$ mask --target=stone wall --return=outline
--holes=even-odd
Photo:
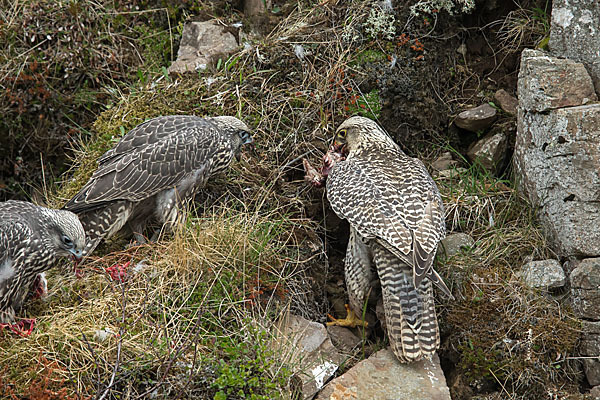
[[[600,105],[597,101],[600,85],[600,3],[583,0],[553,0],[550,54],[536,50],[525,50],[522,54],[518,86],[519,107],[517,135],[513,162],[516,176],[520,188],[539,209],[539,217],[547,237],[563,260],[569,263],[572,310],[582,323],[581,359],[588,382],[593,386],[600,386]]]

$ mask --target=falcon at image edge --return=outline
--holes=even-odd
[[[75,214],[67,211],[50,209],[25,202],[12,200],[0,203],[0,323],[9,323],[13,321],[16,313],[20,310],[29,293],[36,291],[36,279],[43,279],[43,272],[51,268],[60,257],[73,257],[81,260],[85,243],[85,235],[83,227]]]
[[[163,225],[168,223],[173,224],[177,221],[182,203],[192,198],[205,184],[210,177],[227,168],[234,157],[239,159],[242,145],[253,142],[249,128],[239,119],[229,116],[206,118],[194,116],[177,115],[157,117],[140,124],[125,135],[116,145],[99,158],[97,169],[82,189],[63,207],[79,216],[88,237],[84,255],[89,255],[102,240],[111,236],[122,229],[133,234],[138,243],[144,243],[143,231],[149,221]],[[151,239],[156,239],[159,229]]]
[[[349,318],[358,320],[368,296],[374,267],[381,283],[386,328],[392,349],[400,361],[409,362],[432,356],[439,346],[440,339],[434,304],[432,281],[448,296],[452,296],[440,276],[432,269],[438,243],[445,235],[444,209],[438,189],[421,161],[407,156],[391,138],[373,120],[356,116],[348,119],[337,129],[333,149],[346,157],[331,167],[326,181],[327,197],[335,214],[349,221],[351,230],[345,261],[345,275],[351,309],[355,314]]]

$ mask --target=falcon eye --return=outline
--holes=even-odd
[[[73,247],[73,242],[68,236],[64,235],[62,238],[63,243],[68,247],[71,248]]]
[[[345,138],[347,133],[348,132],[344,129],[338,132],[338,136],[341,138]]]

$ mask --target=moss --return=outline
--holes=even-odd
[[[550,258],[552,255],[536,223],[532,207],[514,192],[508,181],[502,181],[482,173],[474,166],[454,180],[440,182],[440,187],[449,209],[452,229],[467,231],[475,240],[475,247],[468,252],[463,252],[443,261],[438,267],[453,290],[456,301],[445,301],[440,326],[450,335],[441,356],[457,360],[457,367],[466,379],[466,384],[511,387],[513,391],[526,398],[542,398],[549,388],[559,388],[566,382],[575,383],[579,377],[576,367],[566,357],[576,350],[580,330],[563,296],[534,291],[523,286],[517,273],[528,257],[539,259]]]

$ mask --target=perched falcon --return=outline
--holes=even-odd
[[[71,212],[46,208],[22,201],[8,201],[0,203],[0,323],[8,323],[13,321],[15,314],[22,306],[28,294],[36,291],[35,283],[38,276],[53,266],[60,256],[68,256],[81,259],[85,244],[85,235],[83,227],[76,215]]]
[[[452,296],[441,278],[432,268],[438,243],[445,235],[444,211],[440,193],[421,161],[407,156],[389,136],[372,120],[362,117],[350,117],[338,128],[332,149],[325,158],[324,173],[328,175],[326,183],[327,195],[332,208],[338,216],[349,221],[351,230],[345,261],[345,276],[353,318],[361,314],[369,293],[374,268],[378,276],[381,286],[387,333],[393,350],[400,361],[408,362],[431,356],[439,346],[439,332],[434,305],[432,282],[437,284],[447,295]]]
[[[89,238],[83,255],[89,255],[102,239],[109,237],[122,229],[133,234],[138,242],[144,242],[143,231],[148,222],[156,222],[162,226],[167,223],[173,224],[177,220],[182,202],[192,198],[211,176],[227,168],[235,156],[239,160],[242,145],[253,142],[249,128],[237,118],[228,116],[205,118],[194,116],[177,115],[157,117],[140,124],[124,136],[117,145],[99,158],[98,167],[88,182],[63,208],[78,214]]]

